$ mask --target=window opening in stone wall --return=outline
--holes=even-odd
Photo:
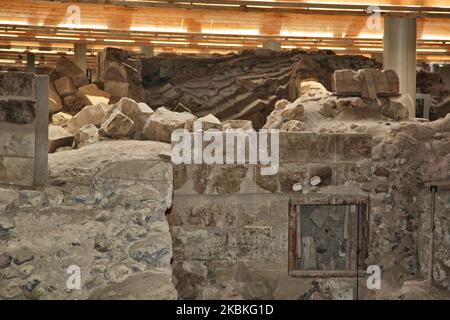
[[[368,204],[363,202],[343,203],[333,204],[327,203],[299,204],[291,205],[290,210],[289,238],[290,248],[290,274],[294,276],[355,276],[363,268],[364,261],[367,255],[367,248],[368,232],[367,228],[368,214]]]

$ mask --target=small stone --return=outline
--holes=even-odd
[[[311,178],[310,181],[311,186],[318,186],[321,182],[321,178],[319,176],[315,176]]]
[[[374,175],[379,176],[383,176],[389,178],[390,174],[390,171],[384,167],[377,167],[374,172]]]
[[[437,133],[435,134],[434,134],[432,138],[437,140],[441,140],[441,139],[445,138],[445,135],[441,133]]]
[[[290,132],[300,132],[305,130],[305,126],[304,126],[303,122],[296,120],[290,120],[282,124],[280,129],[281,131]]]
[[[198,126],[199,121],[201,124],[201,129],[204,131],[211,129],[216,129],[221,131],[223,128],[221,121],[213,115],[209,113],[209,115],[196,119],[196,120],[192,119],[186,122],[185,128],[190,132],[194,131],[194,126],[196,125]]]
[[[286,107],[290,102],[284,99],[280,100],[278,100],[275,104],[275,110],[282,110],[286,108]]]
[[[14,251],[11,255],[12,255],[12,259],[15,264],[17,265],[21,265],[25,263],[33,260],[34,258],[33,252],[28,248],[27,247],[23,247]]]
[[[158,156],[164,159],[171,160],[171,156],[172,156],[170,152],[160,152],[162,153],[158,153]]]
[[[4,269],[8,268],[11,264],[12,258],[9,256],[5,254],[0,254],[0,269]]]
[[[292,187],[292,191],[297,192],[302,190],[303,188],[301,183],[295,183]]]
[[[109,213],[110,212],[104,211],[96,215],[95,220],[101,222],[105,222],[109,220],[110,220],[111,217]]]
[[[284,118],[291,120],[296,120],[300,121],[304,120],[304,107],[300,104],[291,104],[281,111],[281,117]]]
[[[36,268],[33,265],[29,264],[22,267],[18,270],[18,274],[20,278],[24,279],[30,276],[33,271]]]
[[[99,252],[104,253],[112,250],[112,243],[109,241],[108,240],[104,234],[95,236],[94,241],[94,249],[98,251]]]
[[[253,126],[252,121],[248,120],[229,120],[224,122],[223,123],[223,130],[233,130],[240,129],[244,131],[251,130],[253,130]]]

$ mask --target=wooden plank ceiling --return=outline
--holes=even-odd
[[[20,65],[24,63],[24,53],[28,50],[36,53],[39,63],[52,65],[60,54],[73,56],[73,43],[80,42],[87,44],[90,63],[94,63],[96,53],[108,46],[123,47],[137,52],[142,45],[153,45],[156,52],[203,53],[218,53],[235,52],[243,49],[261,47],[263,42],[269,40],[280,41],[285,50],[296,48],[306,50],[330,49],[342,54],[374,54],[382,52],[383,15],[418,17],[418,59],[440,62],[450,60],[450,0],[376,0],[378,8],[370,7],[367,1],[345,0],[336,1],[330,0],[312,0],[308,2],[290,0],[272,1],[201,0],[196,2],[176,1],[96,1],[90,0],[64,1],[0,0],[0,65]],[[381,16],[372,16],[374,10]]]

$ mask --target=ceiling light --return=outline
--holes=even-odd
[[[83,29],[94,29],[107,30],[108,28],[108,26],[104,25],[90,25],[72,24],[59,24],[58,27],[63,28]]]
[[[225,29],[205,28],[202,28],[201,31],[203,33],[211,34],[232,35],[254,35],[256,36],[260,34],[260,33],[259,29],[237,29],[233,28]]]
[[[120,39],[104,39],[105,42],[119,42],[134,43],[135,41],[136,40]]]
[[[346,50],[346,48],[342,47],[317,47],[317,49],[322,50]]]
[[[243,45],[244,44],[227,43],[198,43],[198,45],[203,46],[223,46],[238,47],[242,47]]]
[[[435,48],[437,49],[424,48],[420,48],[422,49],[417,49],[417,52],[447,52],[447,50],[445,49],[441,49]]]
[[[159,32],[178,33],[183,33],[187,32],[187,29],[183,27],[170,27],[150,26],[143,26],[141,27],[131,27],[130,30],[131,31],[154,32]]]
[[[66,37],[50,36],[35,36],[35,38],[40,39],[44,39],[61,40],[72,40],[77,41],[75,40],[80,40],[80,38],[74,37]]]
[[[297,31],[283,30],[280,32],[280,36],[301,37],[311,37],[320,38],[327,37],[332,38],[334,34],[332,33],[334,32],[303,32]]]
[[[173,44],[177,45],[175,44],[184,45],[189,45],[190,43],[191,42],[175,41],[161,41],[153,40],[155,41],[150,41],[151,43],[158,44]]]

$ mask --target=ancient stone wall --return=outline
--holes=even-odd
[[[170,163],[158,156],[159,152],[171,150],[169,145],[156,142],[124,141],[108,141],[86,146],[79,150],[60,152],[49,155],[50,176],[48,185],[38,190],[20,189],[0,189],[0,299],[177,299],[177,294],[172,282],[171,260],[172,254],[171,237],[165,215],[166,210],[171,206],[172,194],[172,169]],[[75,278],[78,274],[80,287],[76,287]],[[80,271],[77,275],[73,265]]]
[[[37,76],[31,73],[15,72],[0,72],[0,185],[9,185],[28,186],[45,184],[47,177],[47,152],[48,118],[48,76]]]
[[[308,294],[313,279],[295,279],[288,275],[289,252],[288,247],[288,226],[289,206],[293,184],[302,183],[305,192],[335,196],[341,194],[367,194],[356,185],[346,185],[360,175],[367,176],[371,174],[367,159],[371,157],[372,147],[372,136],[361,134],[281,133],[280,138],[280,167],[277,175],[265,176],[260,174],[261,165],[179,165],[174,168],[174,201],[172,210],[168,217],[173,239],[174,253],[173,263],[175,284],[181,298],[285,298],[296,299]],[[328,289],[328,298],[353,298],[356,282],[354,278],[323,278],[322,287]],[[315,176],[321,176],[322,181],[320,187],[312,187],[309,180]]]

